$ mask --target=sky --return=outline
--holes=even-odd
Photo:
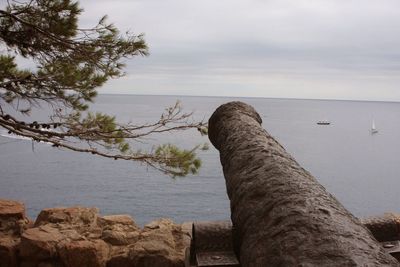
[[[82,26],[93,26],[104,14],[123,32],[143,33],[150,49],[150,57],[137,57],[127,60],[126,76],[109,82],[98,91],[102,93],[226,96],[334,99],[400,101],[400,1],[395,0],[202,0],[81,0],[80,5],[84,10],[80,22]]]

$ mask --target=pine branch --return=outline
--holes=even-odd
[[[139,55],[144,56],[148,55],[148,49],[142,34],[136,35],[128,33],[122,37],[116,27],[106,22],[106,17],[102,18],[94,28],[78,29],[78,17],[82,10],[78,8],[78,3],[70,0],[44,1],[32,0],[26,3],[10,2],[5,10],[0,10],[0,39],[7,47],[7,54],[0,55],[0,127],[7,129],[10,133],[29,138],[35,141],[49,143],[56,147],[97,155],[108,158],[138,161],[172,176],[181,176],[197,172],[200,162],[195,153],[198,147],[188,150],[182,150],[171,144],[161,145],[147,152],[132,149],[129,142],[137,142],[155,135],[194,129],[205,135],[207,126],[202,122],[192,121],[192,113],[183,113],[179,103],[166,109],[159,119],[153,122],[136,125],[132,123],[122,124],[110,115],[88,111],[89,103],[93,101],[97,94],[96,90],[111,78],[117,78],[123,76],[124,59]],[[50,107],[48,121],[38,122],[29,114],[32,109],[42,107],[46,102]],[[35,70],[22,70],[14,60],[17,53],[36,64]],[[16,113],[25,115],[23,120],[17,118]]]

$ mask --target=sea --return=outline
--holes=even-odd
[[[179,100],[185,112],[193,112],[193,120],[207,120],[219,105],[232,101],[241,101],[252,105],[262,117],[264,128],[284,146],[286,150],[353,214],[359,217],[381,215],[386,212],[400,212],[400,103],[384,102],[282,99],[253,98],[128,95],[99,95],[91,106],[91,110],[106,112],[115,116],[120,121],[138,124],[157,121],[165,108]],[[206,136],[202,136],[195,130],[162,134],[133,143],[136,148],[151,148],[154,144],[172,143],[188,149],[207,142],[210,149],[197,151],[203,165],[198,174],[180,178],[172,178],[139,162],[112,160],[93,155],[54,148],[47,144],[39,143],[9,135],[4,129],[0,129],[0,198],[17,200],[25,203],[28,216],[34,219],[43,208],[80,205],[90,207],[98,207],[102,215],[117,214],[130,214],[140,226],[162,217],[172,218],[177,224],[187,221],[230,220],[230,206],[218,152],[211,144]],[[379,133],[371,134],[371,128],[373,120]],[[320,120],[329,120],[331,125],[317,125]]]

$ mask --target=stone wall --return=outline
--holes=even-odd
[[[64,208],[52,208],[41,211],[35,223],[26,217],[24,205],[20,202],[0,199],[0,267],[98,267],[123,267],[127,266],[134,267],[181,267],[185,266],[185,249],[190,246],[192,230],[191,223],[180,225],[174,224],[170,219],[161,219],[145,225],[143,229],[137,226],[132,218],[128,215],[116,215],[100,216],[97,208],[74,207]],[[392,214],[386,214],[383,216],[363,219],[362,223],[370,230],[378,241],[400,240],[400,215]],[[400,250],[397,245],[387,248],[389,252],[400,261]],[[207,234],[213,236],[210,246],[215,246],[215,242],[223,243],[218,238],[222,234],[213,232]]]
[[[146,224],[143,229],[138,227],[129,215],[120,215],[100,216],[97,208],[74,207],[64,208],[53,208],[42,210],[34,223],[26,217],[24,205],[19,202],[0,199],[0,267],[89,267],[123,267],[127,266],[160,267],[184,267],[184,251],[190,244],[190,233],[180,225],[174,224],[170,219],[162,219]]]

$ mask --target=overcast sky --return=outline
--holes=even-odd
[[[81,25],[93,25],[101,16],[108,14],[110,22],[114,22],[122,32],[129,30],[135,33],[145,33],[145,38],[150,48],[150,56],[145,58],[134,58],[128,61],[126,77],[108,82],[100,91],[108,93],[159,94],[225,96],[278,97],[303,98],[354,99],[400,101],[400,1],[395,0],[202,0],[81,0],[80,5],[85,10],[81,19]]]

